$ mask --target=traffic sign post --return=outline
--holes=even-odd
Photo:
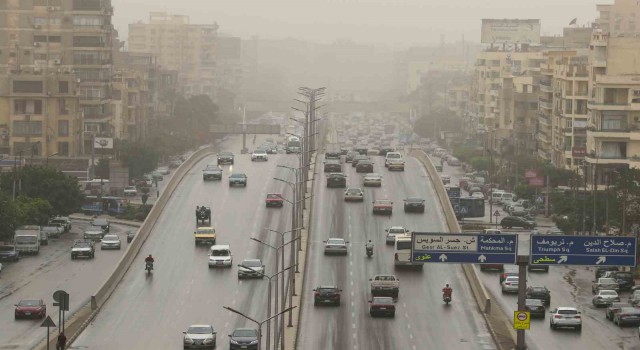
[[[498,227],[498,218],[500,215],[499,211],[497,209],[493,214],[493,215],[495,218],[495,224],[497,230]]]
[[[65,323],[64,314],[65,311],[69,311],[69,295],[66,291],[62,290],[58,290],[53,293],[53,297],[54,301],[53,305],[59,307],[59,314],[58,312],[59,319],[58,323],[62,326],[58,328],[60,333],[60,331],[64,332]]]
[[[56,327],[55,323],[53,321],[49,315],[47,315],[47,316],[43,322],[42,322],[40,327],[46,327],[47,329],[47,350],[49,349],[50,339],[50,328],[52,327]]]
[[[613,237],[587,236],[547,235],[531,235],[530,254],[530,259],[529,263],[532,265],[575,265],[598,266],[635,266],[636,258],[636,237],[619,236]]]
[[[526,311],[514,311],[513,324],[514,329],[517,330],[529,330],[530,328],[530,312]]]
[[[423,232],[414,232],[412,235],[411,261],[422,263],[457,263],[500,264],[515,264],[517,255],[517,246],[518,240],[516,234],[503,234],[501,235],[489,234],[433,233]]]

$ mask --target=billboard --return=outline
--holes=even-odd
[[[499,44],[503,43],[516,44],[540,44],[540,30],[541,28],[539,19],[482,19],[481,36],[481,43],[488,44]]]
[[[101,137],[95,137],[94,140],[94,148],[101,149],[113,149],[113,138]]]

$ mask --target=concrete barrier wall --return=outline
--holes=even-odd
[[[73,330],[73,333],[68,331],[68,344],[72,343],[86,327],[109,298],[125,274],[135,261],[144,243],[152,231],[157,221],[173,193],[180,183],[185,175],[200,161],[206,157],[215,153],[214,146],[207,146],[201,148],[195,152],[184,162],[176,169],[174,174],[170,179],[143,223],[141,225],[138,232],[132,241],[109,277],[100,288],[97,289],[91,297],[89,305],[85,305],[80,308],[71,319],[68,320],[66,326],[67,330]],[[34,349],[45,349],[47,344],[44,340]],[[53,339],[51,343],[55,344]]]

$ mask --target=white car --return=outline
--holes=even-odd
[[[382,181],[382,175],[381,175],[377,173],[369,173],[364,176],[363,181],[363,185],[366,186],[372,186],[381,187]]]
[[[509,276],[505,278],[501,284],[501,289],[503,294],[506,293],[518,293],[519,289],[519,277],[517,276]]]
[[[559,307],[549,313],[553,314],[550,318],[550,328],[555,330],[560,327],[570,327],[576,329],[577,331],[581,331],[582,325],[582,321],[581,314],[576,308],[572,307]]]
[[[395,243],[395,240],[396,236],[409,234],[410,232],[409,230],[401,226],[393,226],[385,230],[386,234],[386,243],[387,245],[391,245]]]
[[[229,245],[212,245],[209,252],[208,263],[209,267],[232,267],[232,256]]]
[[[138,194],[135,186],[128,186],[124,188],[124,196],[135,196]]]
[[[183,342],[183,348],[186,349],[205,349],[203,348],[216,349],[216,332],[211,325],[191,325],[184,333]]]
[[[113,235],[109,234],[111,235],[106,235],[102,238],[101,243],[101,250],[108,249],[115,249],[120,250],[121,248],[121,241],[118,235]]]
[[[348,255],[347,243],[349,242],[342,238],[329,238],[328,240],[324,241],[325,245],[324,252],[325,255],[331,254],[335,254]]]
[[[156,168],[156,172],[157,172],[163,175],[168,175],[170,174],[170,170],[169,167],[165,166],[164,166]]]
[[[485,199],[483,193],[481,192],[475,192],[470,196],[473,198]]]
[[[244,259],[238,268],[238,279],[245,278],[263,278],[265,271],[265,266],[260,259]]]
[[[259,161],[257,160],[264,161],[268,161],[268,156],[266,151],[262,150],[255,150],[251,155],[251,161]]]
[[[344,200],[347,201],[363,201],[364,199],[364,193],[362,189],[360,188],[349,188],[345,191],[344,196]]]

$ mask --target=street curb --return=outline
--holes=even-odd
[[[99,216],[99,218],[106,218],[108,219],[110,223],[128,226],[135,227],[141,227],[143,223],[141,222],[125,220],[116,219],[112,219],[108,217]],[[72,214],[68,217],[73,220],[74,220],[90,222],[95,218],[89,216],[74,214]]]

